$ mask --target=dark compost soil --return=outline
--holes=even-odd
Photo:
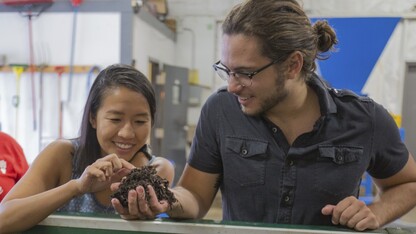
[[[145,191],[146,199],[149,203],[150,196],[147,188],[150,184],[154,189],[156,194],[159,201],[166,200],[170,206],[177,201],[172,192],[168,189],[169,183],[167,180],[162,178],[156,174],[156,169],[151,166],[145,166],[140,168],[135,168],[125,177],[122,180],[118,190],[110,196],[113,198],[117,198],[119,200],[123,207],[128,207],[128,192],[131,190],[135,190],[137,186],[143,186]]]

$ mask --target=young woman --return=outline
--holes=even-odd
[[[30,228],[57,210],[73,212],[114,213],[114,209],[111,204],[111,196],[110,184],[121,180],[132,168],[147,165],[155,166],[159,176],[166,178],[170,183],[173,179],[173,165],[166,159],[152,156],[149,152],[147,144],[151,128],[154,122],[156,104],[154,91],[148,79],[141,73],[131,66],[117,64],[108,67],[99,73],[90,91],[85,107],[79,137],[71,140],[58,140],[52,143],[42,151],[33,163],[26,174],[10,192],[0,204],[0,232],[17,232]]]

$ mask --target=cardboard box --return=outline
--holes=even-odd
[[[177,25],[176,24],[176,20],[174,19],[166,19],[164,22],[168,28],[172,30],[174,32],[176,32]]]
[[[147,0],[146,3],[151,9],[153,11],[157,14],[160,15],[167,15],[168,13],[168,9],[166,0]]]

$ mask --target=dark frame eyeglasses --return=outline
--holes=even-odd
[[[271,62],[255,71],[249,72],[242,72],[244,71],[238,72],[234,72],[230,71],[227,67],[222,64],[220,60],[213,64],[214,71],[215,70],[219,77],[225,81],[229,82],[230,81],[230,77],[232,76],[243,86],[251,86],[252,82],[252,78],[257,74],[266,69],[274,64],[278,63],[277,62],[276,60]]]

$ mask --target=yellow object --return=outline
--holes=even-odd
[[[13,98],[13,106],[17,108],[19,106],[20,100],[20,85],[21,75],[24,71],[27,66],[23,65],[13,65],[12,68],[13,71],[16,77],[15,76],[16,84],[16,94]]]
[[[147,0],[146,3],[146,4],[150,9],[152,13],[154,13],[153,12],[158,14],[167,15],[168,11],[168,7],[167,2],[166,0]]]
[[[401,115],[395,115],[397,114],[390,113],[396,123],[396,124],[400,129],[401,127],[402,119]]]
[[[41,72],[41,71],[45,73],[56,73],[56,67],[63,67],[63,73],[69,73],[70,71],[70,66],[65,65],[54,65],[52,66],[34,66],[33,68],[33,72]],[[21,71],[23,72],[29,67],[26,65],[14,64],[10,64],[12,65],[1,67],[0,68],[0,72],[9,72],[13,71],[16,74]],[[76,73],[88,73],[93,66],[94,65],[76,65],[74,66],[73,67],[73,72]]]
[[[197,69],[190,69],[189,72],[189,77],[188,81],[190,85],[191,84],[198,85],[199,83],[199,74]]]
[[[21,74],[24,72],[25,68],[24,66],[13,66],[12,69],[16,76],[16,77],[20,79]]]
[[[174,19],[166,19],[164,22],[167,27],[174,32],[176,32],[177,26],[176,20]]]
[[[16,93],[12,98],[12,104],[15,108],[15,135],[17,139],[18,133],[19,132],[18,130],[19,110],[18,112],[20,101],[20,85],[21,75],[24,71],[27,66],[25,65],[11,65],[12,69],[15,75],[16,85]]]

